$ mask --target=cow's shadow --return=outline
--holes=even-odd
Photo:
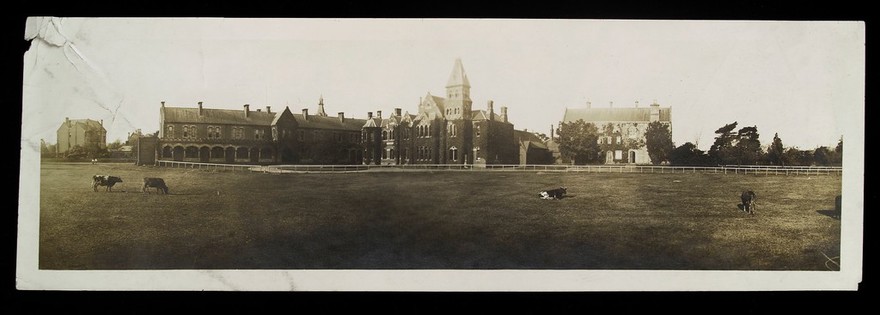
[[[829,209],[827,210],[817,210],[816,212],[820,214],[825,215],[834,219],[839,220],[841,219],[841,214],[840,212],[833,209]]]

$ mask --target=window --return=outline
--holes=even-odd
[[[207,129],[207,136],[209,139],[213,138],[214,134],[214,127],[212,126],[208,126]]]
[[[614,153],[614,158],[615,160],[619,160],[623,159],[622,150],[615,150]]]
[[[479,156],[480,149],[479,147],[475,147],[474,150],[474,156],[475,160],[479,160],[480,159]]]
[[[387,140],[388,138],[388,132],[385,130],[383,130],[382,133],[382,140]]]
[[[458,149],[454,146],[449,149],[449,156],[452,161],[457,161],[458,159]]]
[[[480,137],[481,133],[481,125],[478,123],[474,123],[474,133],[476,137]]]
[[[255,129],[254,132],[254,139],[257,140],[265,139],[265,130]]]
[[[448,125],[448,132],[451,138],[452,137],[456,137],[457,134],[456,125],[454,125],[451,121]]]
[[[188,138],[190,133],[189,131],[189,127],[187,126],[183,126],[183,138]]]
[[[242,139],[243,137],[243,128],[241,127],[232,127],[232,138],[235,139]]]
[[[395,138],[394,133],[395,135],[395,129],[393,128],[392,127],[389,131],[389,139],[394,140]]]
[[[616,142],[617,144],[621,144],[622,142],[622,138],[619,134],[616,138]]]
[[[388,150],[382,150],[382,159],[388,159]]]
[[[597,144],[602,144],[603,137],[602,139],[602,137],[598,137],[600,138],[597,138]]]

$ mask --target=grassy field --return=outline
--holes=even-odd
[[[328,174],[270,174],[173,169],[116,164],[70,164],[48,163],[42,165],[39,263],[41,269],[538,269],[827,270],[823,253],[831,258],[840,254],[840,221],[827,215],[841,189],[840,176],[773,176],[693,174],[585,174],[526,172],[375,172]],[[164,177],[170,188],[171,195],[143,194],[139,191],[142,177]],[[110,192],[93,192],[90,183],[93,174],[112,174],[125,179]],[[757,191],[758,205],[756,215],[750,217],[738,209],[740,191],[747,189]],[[560,200],[539,200],[538,190],[567,185],[570,197]]]

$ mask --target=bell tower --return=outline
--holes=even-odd
[[[454,66],[446,86],[445,115],[447,120],[464,119],[470,119],[471,110],[472,106],[472,102],[469,96],[470,92],[470,84],[464,69],[460,58],[456,58]]]

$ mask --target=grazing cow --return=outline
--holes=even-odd
[[[161,178],[155,178],[145,177],[143,185],[142,190],[145,194],[147,188],[156,188],[157,193],[162,192],[165,194],[168,194],[168,188],[163,179]]]
[[[567,188],[565,187],[561,187],[559,188],[542,191],[539,193],[539,197],[546,200],[549,199],[561,199],[565,196],[567,192]]]
[[[105,191],[112,191],[112,187],[117,183],[123,182],[123,180],[119,177],[107,175],[93,175],[93,181],[92,185],[94,191],[98,191],[98,186],[106,186]]]
[[[742,209],[743,211],[752,215],[754,214],[756,198],[756,194],[752,191],[745,191],[741,193]]]

